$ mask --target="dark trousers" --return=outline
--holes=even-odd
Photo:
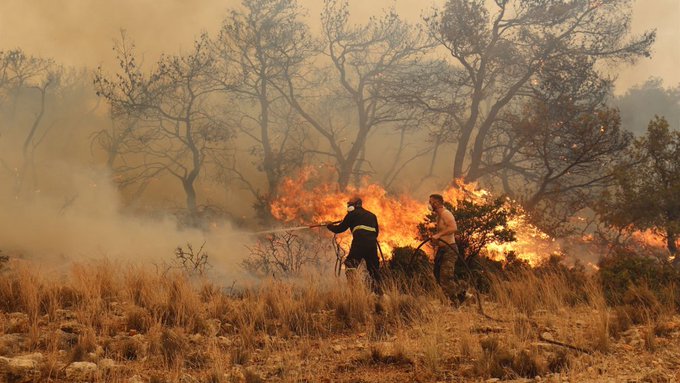
[[[347,268],[357,268],[363,259],[366,263],[366,267],[371,278],[371,287],[374,292],[379,293],[380,291],[381,278],[380,273],[380,262],[378,256],[377,245],[377,241],[373,239],[354,238],[351,245],[349,253],[344,263]]]

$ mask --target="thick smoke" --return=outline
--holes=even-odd
[[[246,250],[244,246],[248,238],[245,234],[236,230],[227,222],[215,222],[215,229],[209,233],[188,229],[178,229],[176,217],[172,216],[148,218],[123,213],[119,192],[109,181],[110,177],[103,168],[82,168],[78,165],[63,163],[53,166],[52,170],[62,175],[61,190],[36,190],[29,196],[16,197],[5,191],[0,202],[0,241],[3,251],[11,255],[40,261],[48,266],[57,266],[83,260],[105,258],[115,261],[164,265],[173,261],[175,248],[190,243],[197,249],[205,242],[205,249],[209,255],[209,261],[220,276],[228,281],[243,280],[239,264]]]
[[[150,0],[110,0],[102,1],[74,0],[51,2],[36,0],[12,0],[0,2],[0,50],[19,46],[30,52],[55,59],[68,65],[94,67],[100,64],[115,64],[111,51],[112,41],[118,37],[120,29],[126,29],[135,40],[148,61],[152,62],[163,52],[170,53],[190,49],[193,39],[203,31],[213,32],[219,29],[220,24],[228,10],[239,6],[240,0],[203,0],[192,2],[176,0],[159,2]],[[615,69],[618,76],[616,93],[621,94],[632,85],[644,83],[649,77],[662,77],[668,85],[680,83],[680,75],[676,69],[680,58],[680,51],[676,49],[680,31],[676,24],[680,16],[680,3],[676,0],[659,0],[651,1],[635,0],[633,7],[634,16],[632,28],[634,34],[657,27],[658,35],[652,59],[642,60],[635,66]],[[434,4],[442,4],[443,0],[424,1],[420,0],[378,0],[370,1],[350,0],[352,15],[359,23],[394,4],[399,14],[412,23],[419,21],[422,11]],[[322,2],[318,0],[299,0],[300,4],[308,10],[308,20],[311,26],[318,27],[318,16],[321,10]]]

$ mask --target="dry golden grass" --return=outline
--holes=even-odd
[[[388,281],[383,297],[377,297],[361,283],[349,287],[344,279],[311,277],[290,281],[271,280],[231,293],[212,282],[193,279],[181,273],[163,275],[151,269],[103,261],[72,265],[67,275],[49,274],[28,264],[14,263],[0,274],[0,340],[0,353],[9,358],[37,351],[45,356],[40,368],[41,380],[67,382],[64,369],[73,362],[113,363],[114,367],[98,367],[97,382],[124,382],[136,375],[143,381],[176,382],[190,375],[199,382],[314,381],[439,381],[461,376],[471,380],[559,375],[583,376],[600,360],[615,359],[631,330],[638,331],[641,352],[656,354],[667,352],[668,339],[677,339],[679,331],[672,308],[658,304],[643,285],[631,289],[624,306],[608,308],[599,285],[591,279],[577,286],[562,272],[536,274],[529,271],[493,280],[491,293],[483,298],[483,308],[496,321],[478,314],[473,303],[456,308],[442,301],[439,291],[408,290],[408,281]],[[587,354],[571,348],[592,352]]]

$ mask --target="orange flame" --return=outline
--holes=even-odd
[[[650,247],[651,248],[656,248],[665,249],[666,245],[666,239],[661,235],[651,230],[647,230],[643,231],[634,231],[632,234],[632,239],[637,242],[641,245]]]
[[[380,228],[379,239],[386,258],[390,256],[392,248],[408,246],[415,246],[419,244],[417,227],[428,213],[427,199],[421,201],[405,194],[397,196],[389,195],[383,187],[377,184],[368,184],[365,179],[360,188],[350,187],[341,192],[331,180],[324,180],[316,169],[309,167],[302,170],[297,178],[286,178],[279,187],[279,197],[272,202],[270,208],[273,216],[283,222],[307,225],[336,221],[342,219],[346,213],[346,202],[353,196],[357,195],[362,198],[364,207],[378,216]],[[505,252],[513,250],[523,259],[534,265],[554,250],[556,245],[550,237],[526,222],[526,216],[522,214],[510,223],[510,227],[517,232],[517,241],[512,243],[487,246],[487,254],[493,258],[501,258]],[[475,184],[466,184],[458,180],[455,185],[441,192],[445,200],[455,205],[465,198],[470,198],[480,203],[490,196],[489,192],[477,188]],[[349,233],[344,233],[341,237],[341,242],[346,244]]]

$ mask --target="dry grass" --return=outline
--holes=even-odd
[[[569,307],[598,304],[602,293],[595,280],[590,279],[581,284],[575,286],[566,273],[559,271],[549,271],[538,274],[530,270],[522,270],[505,275],[492,277],[491,294],[494,300],[505,306],[530,317],[538,309],[553,311]]]
[[[293,281],[268,280],[230,295],[217,285],[182,274],[162,275],[152,270],[104,261],[73,265],[68,275],[53,276],[28,265],[14,264],[0,272],[0,335],[18,336],[22,343],[0,343],[0,352],[9,357],[35,351],[44,354],[41,379],[62,382],[65,365],[80,361],[98,362],[108,357],[121,367],[99,373],[99,381],[122,382],[137,374],[145,381],[180,381],[187,371],[200,382],[263,381],[318,381],[321,377],[363,374],[368,382],[376,369],[389,374],[374,379],[431,381],[446,380],[453,376],[466,376],[472,380],[495,378],[503,379],[579,371],[586,368],[581,353],[542,341],[544,333],[563,343],[606,354],[612,351],[613,344],[634,328],[638,328],[643,350],[652,354],[664,348],[665,340],[677,333],[670,307],[664,306],[642,285],[630,289],[623,307],[607,308],[600,286],[591,280],[576,288],[565,274],[527,272],[492,281],[492,293],[483,300],[489,314],[505,321],[496,323],[478,315],[472,305],[456,309],[442,303],[439,291],[408,290],[406,281],[390,280],[382,297],[376,297],[363,283],[350,288],[343,279],[309,277]],[[354,362],[341,368],[346,359]]]

